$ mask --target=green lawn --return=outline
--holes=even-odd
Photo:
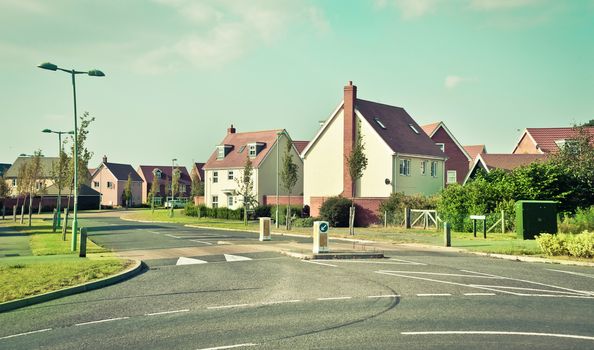
[[[474,238],[472,233],[452,232],[451,246],[481,252],[520,255],[542,255],[541,251],[534,240],[517,240],[515,233],[487,233],[487,239],[482,239],[482,233],[477,233],[478,238]],[[348,228],[332,228],[329,234],[333,237],[351,238],[387,242],[395,244],[404,243],[416,243],[439,246],[444,245],[443,231],[411,229],[407,230],[399,227],[367,227],[365,228],[356,228],[354,237],[349,235]],[[153,213],[149,210],[135,210],[125,214],[123,217],[136,220],[168,222],[218,228],[255,231],[259,229],[258,222],[250,222],[246,227],[242,221],[206,218],[200,218],[184,216],[181,209],[176,210],[173,218],[169,218],[169,211],[161,209]],[[294,233],[311,235],[313,228],[304,228],[294,227],[290,232],[282,228],[273,228],[273,232],[286,233]]]
[[[8,220],[0,221],[0,246],[7,242],[19,247],[11,251],[10,257],[0,257],[0,302],[8,301],[60,289],[109,276],[122,271],[129,266],[131,262],[117,258],[89,240],[87,242],[87,258],[78,258],[78,252],[70,252],[71,234],[67,235],[64,242],[60,232],[52,233],[51,228],[51,221],[33,219],[31,228]]]

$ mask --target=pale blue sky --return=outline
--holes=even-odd
[[[77,77],[78,112],[89,111],[95,118],[87,146],[96,154],[90,166],[96,165],[105,153],[112,162],[138,164],[169,164],[174,157],[184,165],[206,160],[233,122],[239,132],[281,128],[286,128],[295,140],[309,140],[317,133],[318,121],[326,119],[342,98],[342,87],[351,79],[358,87],[359,97],[405,108],[420,125],[443,120],[462,144],[485,144],[491,153],[510,153],[523,128],[565,126],[594,119],[594,0],[443,0],[205,1],[171,0],[84,1],[0,0],[0,114],[1,122],[0,162],[13,162],[17,155],[40,149],[48,156],[57,154],[57,137],[39,132],[45,128],[72,129],[72,93],[69,74],[36,69],[36,65],[47,60],[64,68],[101,69],[107,78]]]

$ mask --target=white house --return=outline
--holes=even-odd
[[[205,204],[209,207],[227,207],[231,209],[236,209],[243,206],[243,198],[237,194],[239,188],[238,179],[242,176],[247,157],[251,160],[253,169],[252,177],[254,185],[253,192],[259,203],[265,203],[266,196],[276,195],[278,182],[278,195],[288,195],[287,191],[283,189],[280,173],[282,166],[282,161],[287,142],[292,142],[286,130],[277,130],[237,133],[232,124],[227,131],[227,135],[213,153],[204,166],[205,188]],[[292,195],[300,197],[303,193],[303,163],[295,146],[292,144],[291,151],[293,161],[298,167],[298,180],[292,191]]]

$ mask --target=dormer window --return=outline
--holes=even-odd
[[[248,154],[251,158],[255,157],[259,154],[262,149],[264,149],[265,143],[257,142],[255,143],[251,143],[247,144],[248,150]]]
[[[232,145],[220,145],[218,146],[217,147],[217,160],[221,160],[225,158],[226,155],[230,152],[233,147]]]

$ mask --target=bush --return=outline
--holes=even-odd
[[[547,234],[542,234],[535,238],[542,252],[550,256],[560,256],[565,255],[583,258],[590,258],[594,257],[594,232],[584,232],[580,234],[559,234],[555,235]]]
[[[572,217],[570,214],[564,217],[561,221],[559,225],[559,231],[566,233],[577,233],[585,231],[594,231],[594,206],[584,209],[577,209],[576,213]]]
[[[267,217],[271,217],[272,207],[271,205],[258,205],[258,206],[254,208],[254,218]]]
[[[419,194],[411,195],[407,195],[400,193],[392,193],[388,199],[380,204],[378,215],[383,224],[384,218],[384,214],[387,214],[386,221],[387,219],[388,224],[401,225],[404,220],[404,208],[419,209],[435,209],[437,205],[437,197],[427,197]]]
[[[349,209],[351,205],[351,201],[349,199],[339,196],[337,197],[330,197],[324,202],[320,208],[320,216],[322,220],[329,222],[330,226],[337,227],[349,227]]]
[[[319,220],[319,218],[309,217],[306,218],[298,218],[293,221],[293,226],[296,227],[313,227],[313,222]]]
[[[203,205],[196,206],[192,203],[187,203],[183,212],[185,216],[199,217],[197,216],[223,219],[234,220],[243,220],[243,208],[235,209],[229,209],[225,207],[215,208],[208,208]]]

